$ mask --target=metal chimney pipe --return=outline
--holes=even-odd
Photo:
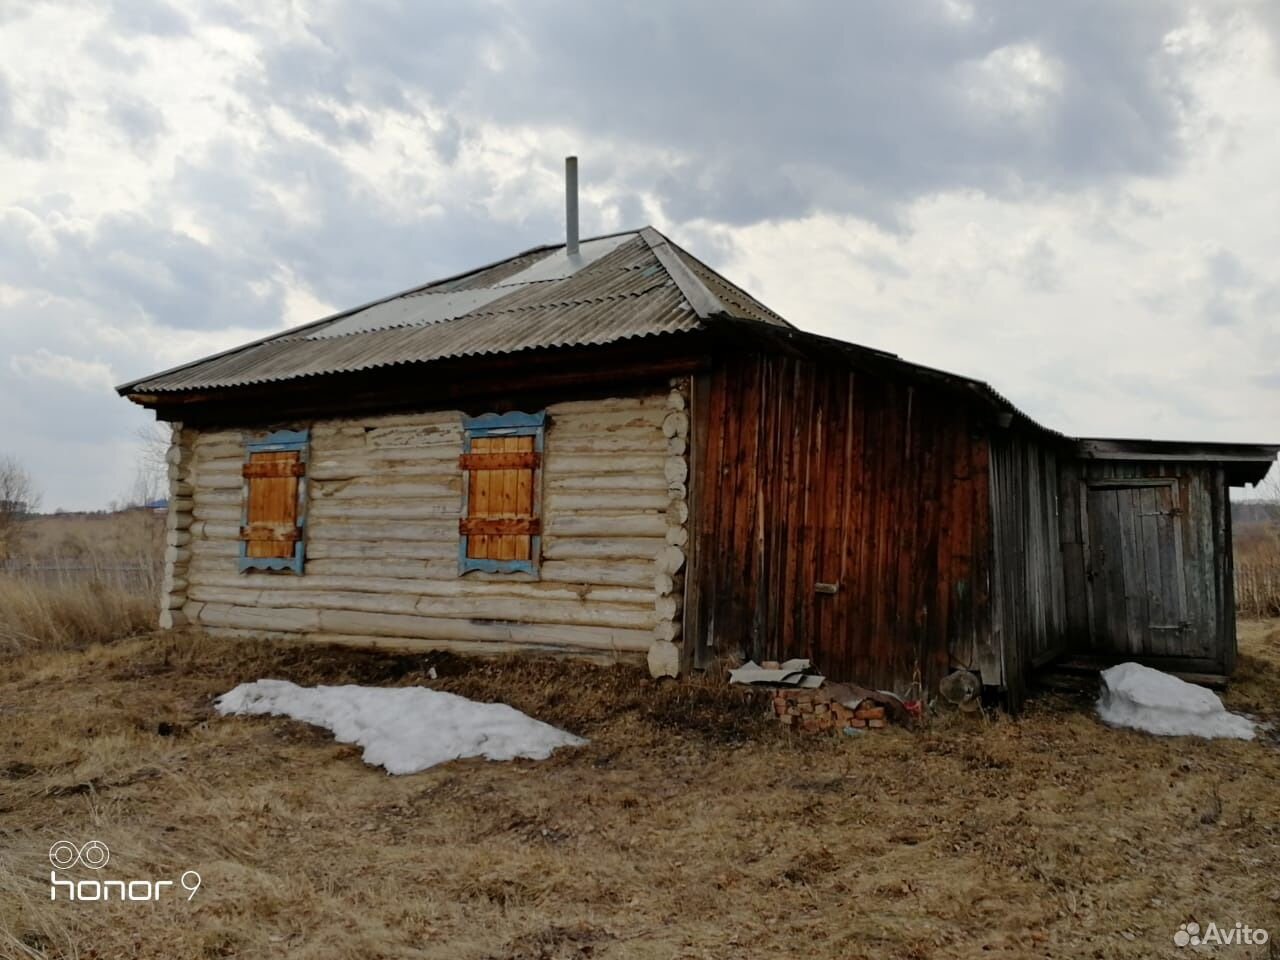
[[[566,219],[566,255],[575,257],[579,252],[578,191],[578,169],[576,156],[565,157]]]

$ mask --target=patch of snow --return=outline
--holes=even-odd
[[[287,681],[266,679],[240,685],[215,700],[215,707],[222,715],[282,715],[330,730],[339,742],[362,745],[364,762],[383,767],[391,774],[414,773],[454,759],[477,756],[499,761],[517,758],[546,759],[556,748],[583,745],[588,741],[530,717],[507,705],[479,703],[453,694],[420,687],[380,688],[351,685],[303,687]]]
[[[1227,711],[1218,697],[1209,690],[1152,668],[1128,661],[1103,671],[1101,695],[1097,707],[1100,718],[1109,725],[1134,728],[1158,735],[1213,738],[1254,739],[1256,726],[1247,718]]]

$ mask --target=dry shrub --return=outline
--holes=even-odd
[[[31,579],[0,575],[0,653],[20,654],[44,651],[77,649],[95,643],[107,643],[154,628],[157,616],[157,601],[153,595],[109,586],[96,579],[83,583],[65,582],[48,584]]]

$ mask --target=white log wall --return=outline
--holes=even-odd
[[[184,589],[171,591],[166,604],[178,617],[216,633],[290,635],[321,641],[413,648],[562,650],[597,656],[645,653],[656,637],[669,643],[679,632],[679,609],[674,599],[686,540],[684,395],[679,388],[647,395],[549,406],[542,480],[543,537],[540,575],[458,573],[458,521],[462,507],[462,414],[455,411],[353,418],[283,426],[310,427],[305,573],[237,571],[238,535],[242,515],[244,442],[253,435],[240,430],[175,431],[175,476],[189,493],[181,541],[170,546],[169,573]]]

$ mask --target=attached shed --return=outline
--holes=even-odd
[[[721,656],[810,657],[829,676],[884,688],[931,687],[952,668],[970,668],[1017,706],[1033,669],[1062,656],[1130,657],[1229,673],[1235,650],[1226,485],[1258,481],[1278,447],[1078,440],[1042,428],[983,382],[908,363],[893,355],[801,332],[652,228],[567,244],[543,247],[124,385],[118,390],[173,425],[162,625],[196,624],[210,631],[415,649],[532,650],[598,657],[646,657],[657,672],[703,668]]]

